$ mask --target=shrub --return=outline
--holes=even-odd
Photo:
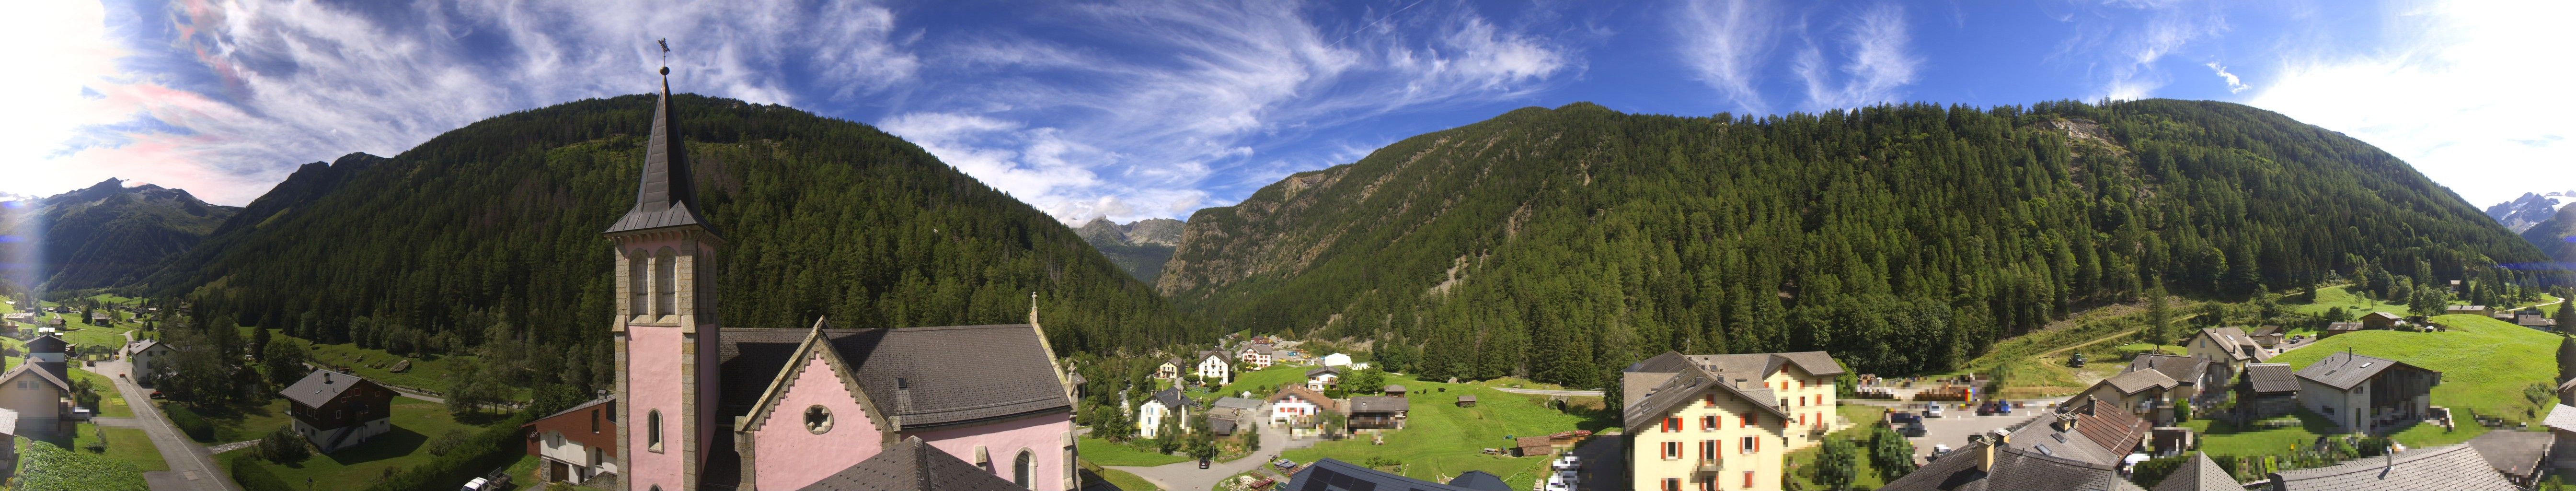
[[[2193,454],[2184,454],[2179,456],[2155,458],[2136,464],[2132,472],[2131,480],[2141,487],[2154,488],[2168,476],[2188,463]]]
[[[201,442],[213,443],[215,432],[214,426],[204,418],[182,404],[163,404],[159,406],[177,428],[194,440]]]
[[[470,440],[470,435],[462,429],[451,429],[430,442],[427,447],[427,451],[434,456],[444,456]]]
[[[22,451],[14,489],[29,490],[132,491],[147,491],[149,486],[139,471],[132,464],[101,455],[78,453],[49,444],[41,444],[20,438],[13,441]]]
[[[244,491],[294,491],[287,483],[267,468],[255,464],[249,455],[241,455],[227,458],[229,472],[233,481],[241,486]]]
[[[394,473],[364,490],[369,491],[451,491],[457,484],[483,475],[488,470],[510,464],[525,455],[524,436],[521,425],[533,419],[535,415],[522,412],[478,432],[447,454],[435,457],[432,461]]]
[[[290,424],[282,426],[263,437],[255,450],[260,458],[279,463],[294,463],[306,460],[312,455],[306,444],[306,438],[295,432]]]

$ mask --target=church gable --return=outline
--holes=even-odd
[[[886,420],[857,380],[856,371],[834,351],[822,335],[823,321],[818,320],[816,328],[798,348],[791,360],[774,378],[750,412],[737,426],[737,432],[759,432],[773,423],[807,428],[807,409],[819,405],[831,411],[831,425],[841,425],[847,417],[863,419],[868,431],[893,430],[898,422]]]

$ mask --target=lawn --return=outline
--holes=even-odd
[[[111,380],[103,375],[74,367],[70,372],[74,381],[88,381],[103,398],[97,409],[98,417],[134,417],[132,409]]]
[[[1215,394],[1241,397],[1243,392],[1250,392],[1251,399],[1265,399],[1274,393],[1282,384],[1302,384],[1306,381],[1305,372],[1313,368],[1306,366],[1276,365],[1260,371],[1240,372],[1235,375],[1234,383],[1221,387]]]
[[[2431,319],[2454,330],[2428,333],[2376,330],[2353,332],[2318,341],[2315,345],[2289,352],[2271,360],[2300,368],[2347,348],[2358,354],[2395,360],[2442,372],[2441,383],[2432,391],[2432,404],[2515,421],[2536,421],[2535,413],[2545,413],[2547,406],[2537,406],[2522,397],[2526,387],[2537,383],[2555,389],[2556,352],[2561,336],[2518,326],[2477,315],[2443,315]],[[2465,426],[2469,422],[2467,413],[2454,415]]]
[[[1110,484],[1124,491],[1157,491],[1161,489],[1142,478],[1131,473],[1113,469],[1099,469],[1095,474]]]
[[[169,470],[168,466],[144,429],[137,428],[105,428],[106,450],[103,455],[114,460],[130,463],[143,472]],[[88,423],[79,423],[72,449],[82,453],[90,453],[88,447],[101,438],[100,428]]]
[[[437,395],[447,389],[450,379],[450,367],[460,363],[476,363],[477,357],[468,355],[424,356],[417,358],[406,358],[389,354],[383,350],[359,348],[353,344],[307,344],[314,363],[347,369],[357,375],[382,383],[407,387]],[[509,397],[512,401],[527,401],[533,396],[527,387],[511,387]],[[404,373],[395,373],[389,370],[397,361],[407,359],[412,363]]]
[[[2354,292],[2355,285],[2328,286],[2315,291],[2315,301],[2306,304],[2284,303],[2280,304],[2291,312],[2313,316],[2321,315],[2331,308],[2340,307],[2356,318],[2363,314],[2375,311],[2386,311],[2403,314],[2409,308],[2403,305],[2369,300]]]
[[[1478,469],[1501,477],[1517,490],[1533,484],[1547,457],[1510,457],[1482,454],[1481,449],[1510,447],[1509,437],[1544,435],[1574,429],[1600,430],[1614,425],[1615,415],[1594,409],[1579,410],[1579,414],[1568,414],[1545,406],[1548,397],[1506,393],[1478,385],[1425,382],[1404,375],[1388,374],[1388,383],[1406,385],[1413,395],[1406,430],[1384,432],[1384,445],[1372,445],[1367,435],[1336,441],[1318,441],[1312,448],[1288,450],[1281,457],[1304,463],[1327,457],[1361,464],[1375,457],[1403,462],[1400,473],[1414,478],[1430,480]],[[1456,395],[1473,394],[1481,401],[1475,408],[1460,408],[1453,405]]]
[[[1849,417],[1856,413],[1851,408],[1861,407],[1869,410],[1869,420],[1855,420],[1852,427],[1826,435],[1826,440],[1842,440],[1851,442],[1855,451],[1853,460],[1855,477],[1848,488],[1855,489],[1872,489],[1883,486],[1885,482],[1871,464],[1868,454],[1870,448],[1869,439],[1876,425],[1877,413],[1883,413],[1883,409],[1860,406],[1845,405],[1838,407],[1838,411]],[[1783,458],[1791,476],[1806,489],[1826,489],[1812,482],[1816,470],[1811,468],[1821,453],[1824,441],[1820,440],[1814,445],[1791,453]],[[1914,453],[1923,453],[1921,448]]]
[[[1187,457],[1175,455],[1166,455],[1138,449],[1119,443],[1085,436],[1078,439],[1078,451],[1082,459],[1102,465],[1148,467],[1187,461]]]
[[[2181,425],[2201,434],[2201,450],[2215,456],[2275,455],[2288,453],[2290,449],[2311,444],[2321,435],[2333,434],[2335,427],[2331,421],[2301,409],[2294,415],[2301,420],[2302,425],[2275,429],[2242,430],[2225,423],[2212,420],[2192,420]],[[2473,424],[2463,424],[2455,431],[2446,431],[2434,425],[2419,425],[2392,436],[2397,441],[2415,449],[2460,443],[2484,433],[2489,429]]]
[[[216,441],[209,444],[218,444],[258,439],[290,423],[289,402],[283,399],[277,399],[260,406],[251,406],[212,410],[199,411],[215,428]]]
[[[314,491],[303,487],[308,482],[328,484],[327,488],[336,489],[350,487],[352,483],[383,475],[389,470],[403,469],[428,462],[434,458],[428,451],[429,442],[447,431],[454,430],[473,433],[482,427],[455,421],[441,404],[398,396],[393,403],[392,430],[358,446],[327,454],[320,454],[295,464],[280,464],[262,461],[256,464],[267,468],[298,491]]]

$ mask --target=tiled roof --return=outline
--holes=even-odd
[[[2554,405],[2544,420],[2544,425],[2550,428],[2565,431],[2576,432],[2576,407],[2561,403]]]
[[[1320,409],[1326,411],[1338,411],[1338,405],[1335,401],[1301,385],[1291,384],[1284,384],[1266,401],[1275,403],[1286,399],[1290,396],[1294,396],[1302,400],[1315,405]]]
[[[1026,489],[927,444],[917,437],[910,437],[878,454],[804,487],[799,491],[1022,491]]]
[[[2204,453],[2194,453],[2190,459],[2153,488],[2153,491],[2244,491],[2245,487],[2236,481],[2222,468]]]
[[[2274,491],[2374,491],[2387,490],[2510,491],[2518,489],[2497,472],[2470,446],[2464,444],[2444,447],[2412,449],[2389,457],[2358,459],[2330,467],[2287,471],[2275,474]]]
[[[373,383],[354,375],[328,370],[317,369],[288,387],[280,391],[280,395],[310,407],[321,407],[359,383]]]
[[[1350,398],[1350,413],[1398,412],[1409,412],[1409,402],[1406,398],[1377,396],[1361,396]]]
[[[2434,373],[2439,373],[2391,360],[2344,352],[2336,352],[2296,372],[2299,378],[2310,380],[2342,390],[2351,390],[2354,386],[2396,366],[2402,366]]]
[[[2133,395],[2152,389],[2170,389],[2179,385],[2178,381],[2157,370],[2137,370],[2106,378],[2100,384],[2109,385],[2124,395]]]
[[[2059,412],[2044,414],[2011,432],[2010,445],[2039,451],[2050,456],[2103,465],[2115,465],[2141,442],[2150,428],[2129,411],[2098,400],[2087,400],[2069,405]]]
[[[2123,479],[2112,466],[2078,461],[2042,454],[2017,439],[2013,443],[1994,450],[1992,471],[1980,470],[1979,463],[1988,444],[1974,442],[1877,489],[1885,491],[2145,491]]]
[[[2258,393],[2293,393],[2299,390],[2295,373],[2287,363],[2257,363],[2248,365],[2245,375],[2250,383],[2252,390]]]
[[[1071,408],[1053,366],[1031,325],[1019,324],[885,329],[823,329],[824,340],[859,373],[851,374],[876,406],[899,417],[901,427],[911,429]],[[810,330],[806,329],[727,328],[723,330],[720,351],[722,382],[720,406],[725,416],[740,416],[758,403]]]
[[[1790,417],[1774,405],[1775,399],[1770,388],[1749,389],[1739,386],[1724,375],[1712,373],[1696,366],[1686,366],[1684,370],[1645,394],[1623,411],[1623,425],[1630,433],[1643,431],[1645,427],[1661,420],[1675,407],[1697,399],[1699,394],[1712,389],[1724,391],[1763,409],[1779,419]],[[1638,393],[1629,397],[1640,397]]]
[[[1284,491],[1498,491],[1479,486],[1481,480],[1462,475],[1445,484],[1415,479],[1371,469],[1330,458],[1323,458],[1312,463],[1292,476],[1285,486],[1276,489]]]
[[[2206,372],[2211,364],[2209,360],[2188,356],[2142,353],[2132,360],[2126,371],[2152,370],[2160,372],[2181,385],[2196,385]]]
[[[670,120],[676,116],[666,76],[663,82],[663,93],[657,100],[646,150],[646,162],[640,180],[635,206],[603,233],[612,233],[689,225],[707,226],[708,222],[694,208],[701,204],[694,192],[694,183],[683,138],[678,131],[679,125]]]

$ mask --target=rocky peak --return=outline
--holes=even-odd
[[[2561,199],[2557,196],[2566,196],[2564,192],[2552,192],[2547,195],[2536,193],[2527,193],[2516,199],[2489,207],[2485,210],[2486,214],[2514,232],[2519,233],[2527,230],[2556,216]]]

